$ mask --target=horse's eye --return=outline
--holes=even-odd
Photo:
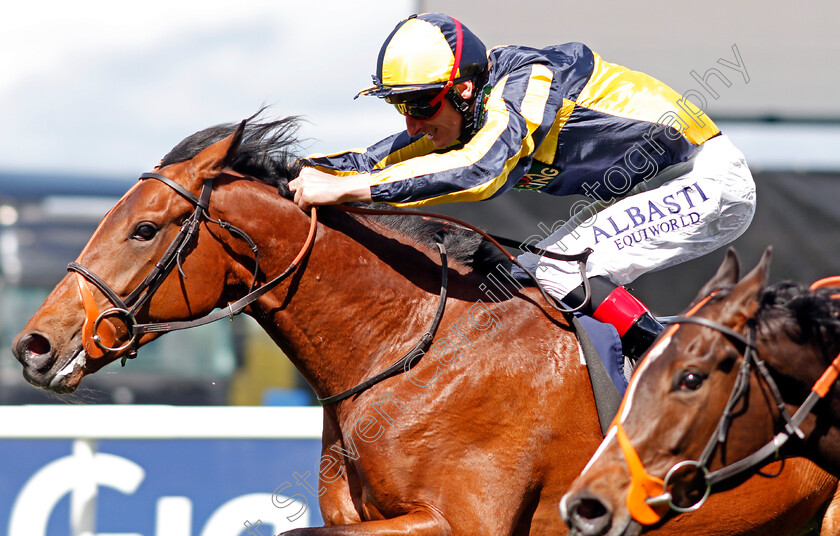
[[[143,241],[147,241],[153,239],[157,233],[158,229],[153,225],[149,223],[140,223],[135,229],[132,238]]]
[[[681,373],[678,379],[677,388],[682,391],[694,391],[700,388],[706,377],[705,375],[699,372],[687,370]]]

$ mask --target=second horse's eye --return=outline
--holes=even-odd
[[[695,371],[684,371],[681,375],[678,382],[678,389],[685,391],[693,391],[700,388],[705,379],[705,375]]]
[[[158,230],[155,226],[149,223],[140,223],[135,229],[132,238],[139,240],[146,241],[150,240],[155,237]]]

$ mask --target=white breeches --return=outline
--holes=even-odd
[[[558,253],[576,253],[586,248],[593,248],[587,264],[587,276],[605,276],[617,285],[626,285],[644,273],[666,268],[706,254],[734,240],[746,230],[755,213],[755,185],[742,153],[722,134],[705,142],[688,162],[678,164],[637,185],[626,196],[610,202],[596,201],[577,212],[575,216],[536,246]],[[539,257],[531,252],[519,256],[520,261],[533,272],[551,294],[560,300],[582,282],[577,264]]]

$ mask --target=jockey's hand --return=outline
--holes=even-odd
[[[371,194],[369,180],[369,174],[360,174],[342,177],[337,177],[309,167],[304,167],[296,178],[289,182],[289,188],[294,194],[294,201],[304,210],[314,205],[337,204],[350,201],[371,201]]]

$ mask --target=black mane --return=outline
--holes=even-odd
[[[799,344],[814,344],[836,354],[840,340],[840,299],[832,298],[840,292],[837,288],[827,288],[812,290],[806,285],[785,281],[768,287],[763,290],[757,317],[758,324],[765,330],[781,330]]]
[[[252,118],[246,125],[240,147],[231,165],[232,169],[276,187],[280,195],[293,200],[293,196],[288,187],[288,182],[296,177],[302,166],[297,153],[300,149],[297,137],[300,121],[298,117],[293,116],[271,121],[256,121]],[[433,248],[435,234],[442,231],[445,237],[444,244],[450,258],[478,270],[490,270],[500,263],[508,268],[509,261],[488,242],[473,232],[444,223],[411,216],[390,215],[386,216],[365,216]],[[161,167],[193,158],[206,147],[227,137],[237,129],[239,123],[228,123],[210,127],[195,133],[178,143],[162,160]],[[395,208],[390,206],[376,203],[359,203],[359,206]]]
[[[231,165],[234,170],[254,177],[269,184],[277,185],[281,194],[288,198],[292,195],[287,186],[288,181],[297,176],[301,166],[295,153],[298,148],[297,133],[300,125],[299,118],[292,116],[277,120],[263,122],[249,121],[246,126],[240,148]],[[203,149],[231,135],[238,127],[239,123],[228,123],[213,126],[192,134],[176,145],[162,160],[161,167],[171,164],[192,159]]]

